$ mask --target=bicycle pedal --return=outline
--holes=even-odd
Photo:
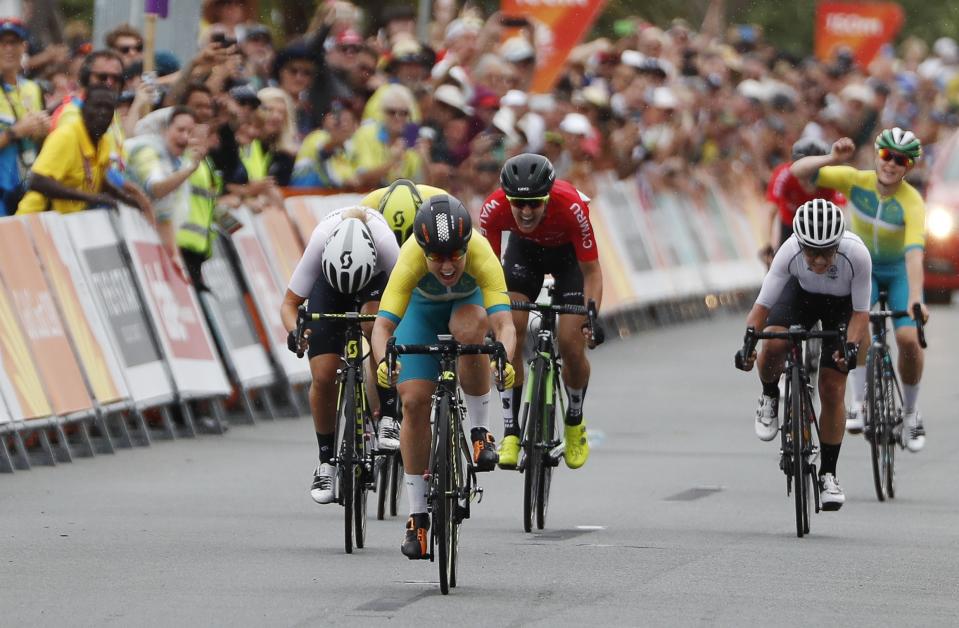
[[[476,486],[471,491],[470,497],[470,501],[473,501],[475,498],[476,503],[481,503],[483,498],[484,492],[482,487]]]

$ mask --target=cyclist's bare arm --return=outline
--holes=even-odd
[[[516,332],[511,311],[498,311],[488,315],[490,326],[494,333],[497,340],[502,343],[506,352],[508,361],[512,363],[516,344]]]
[[[587,304],[591,299],[595,302],[597,310],[600,312],[603,293],[603,279],[601,266],[598,260],[592,261],[580,261],[579,264],[583,275],[584,285],[584,294]]]
[[[395,322],[382,316],[378,316],[374,324],[371,336],[371,348],[373,356],[373,361],[378,364],[385,356],[387,341],[394,335],[397,325]]]
[[[914,303],[919,303],[923,313],[924,323],[928,316],[928,311],[926,307],[922,302],[922,290],[924,279],[924,250],[920,248],[912,248],[905,253],[905,260],[909,289],[909,311],[911,312]]]
[[[306,299],[300,296],[291,290],[287,289],[282,303],[280,312],[282,323],[287,332],[295,330],[297,326],[298,307],[304,303]]]
[[[821,167],[843,164],[852,157],[856,149],[855,144],[849,137],[842,137],[834,143],[830,154],[821,156],[808,156],[798,160],[790,166],[790,170],[794,176],[802,181],[811,181]]]

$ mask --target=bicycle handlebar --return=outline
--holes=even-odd
[[[371,314],[363,314],[359,312],[329,313],[308,313],[305,305],[299,305],[297,313],[297,325],[295,334],[296,346],[299,347],[302,340],[305,329],[306,323],[315,321],[326,320],[332,320],[350,323],[359,323],[375,321],[377,315]],[[302,358],[305,352],[297,351],[296,354],[298,358]]]
[[[397,344],[394,336],[387,341],[385,360],[387,360],[388,373],[394,373],[398,356],[404,354],[435,355],[453,358],[463,355],[486,355],[493,356],[496,362],[497,372],[497,388],[501,393],[503,389],[501,383],[504,379],[504,371],[506,364],[506,351],[501,342],[496,341],[486,344],[462,344],[451,338],[447,339],[439,339],[436,343],[418,344]]]
[[[924,322],[921,307],[919,303],[913,303],[913,317],[916,322],[917,327],[918,339],[920,345],[923,349],[927,348],[927,344],[924,331]]]
[[[800,326],[796,325],[783,332],[757,332],[754,327],[748,327],[744,336],[743,347],[735,356],[734,365],[741,370],[746,370],[746,360],[753,352],[759,340],[780,339],[790,341],[794,344],[813,339],[831,339],[838,338],[843,352],[843,356],[847,363],[851,363],[854,356],[847,345],[846,326],[841,324],[838,330],[806,330]]]
[[[870,320],[873,322],[880,322],[886,318],[899,318],[912,317],[916,322],[919,344],[923,349],[927,348],[927,344],[924,331],[924,324],[921,307],[918,303],[914,303],[912,312],[905,310],[881,310],[870,312]]]
[[[602,344],[605,339],[605,334],[598,322],[598,311],[595,301],[590,299],[586,306],[567,304],[546,304],[524,301],[511,301],[511,310],[536,312],[541,314],[549,312],[564,314],[585,316],[587,320],[584,326],[587,328],[596,346]]]

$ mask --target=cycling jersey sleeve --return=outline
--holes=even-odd
[[[856,271],[852,279],[851,296],[853,311],[858,312],[865,312],[871,310],[872,278],[872,258],[867,246],[860,244],[849,251],[850,262]]]
[[[789,267],[796,255],[800,254],[799,246],[794,237],[786,240],[777,252],[771,264],[769,271],[764,279],[758,296],[755,303],[771,310],[791,277]]]
[[[413,291],[421,279],[428,271],[426,264],[426,259],[414,238],[409,238],[400,249],[398,260],[393,269],[381,300],[378,315],[397,323],[403,318],[410,301]]]
[[[483,294],[484,306],[489,314],[497,312],[510,310],[510,303],[502,264],[487,240],[483,236],[477,237],[475,233],[469,244],[469,258],[465,272],[474,277],[477,285]]]
[[[336,223],[328,220],[323,220],[314,229],[306,248],[291,277],[288,289],[301,298],[307,298],[316,280],[321,274],[321,261],[326,242],[331,234]]]
[[[487,198],[483,205],[480,216],[480,231],[489,243],[493,252],[498,260],[501,256],[503,225],[499,224],[501,221],[497,218],[502,210],[502,205],[505,201],[505,197],[501,198],[497,198],[498,195],[495,193]]]
[[[367,224],[370,228],[377,254],[377,270],[388,273],[392,271],[398,260],[400,249],[393,232],[382,215],[372,209],[367,214]]]
[[[827,166],[819,169],[815,182],[817,186],[836,190],[847,196],[848,196],[852,186],[859,172],[856,168],[849,166]]]
[[[589,262],[598,260],[599,256],[595,237],[589,215],[588,199],[576,189],[579,198],[569,205],[568,219],[569,239],[573,244],[577,259],[581,262]]]
[[[921,195],[914,191],[907,196],[904,204],[904,218],[905,228],[903,244],[903,253],[915,248],[923,249],[925,244],[925,206]]]

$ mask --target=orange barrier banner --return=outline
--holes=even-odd
[[[26,339],[54,412],[60,416],[91,410],[93,406],[79,364],[68,339],[53,297],[41,269],[25,224],[18,220],[0,220],[0,277],[21,324]]]
[[[18,323],[14,310],[5,290],[0,289],[0,365],[2,372],[0,378],[8,380],[1,387],[14,419],[32,419],[48,417],[52,414],[52,410],[44,392],[37,367],[32,357],[27,340]]]
[[[532,23],[536,36],[536,71],[530,91],[537,93],[548,93],[552,88],[564,65],[569,54],[592,25],[605,3],[605,0],[502,0],[501,7],[502,14],[512,17],[525,17]]]
[[[308,242],[313,231],[318,224],[317,218],[315,217],[311,208],[311,201],[313,197],[305,196],[288,197],[284,203],[286,211],[296,227],[301,242],[305,246]]]
[[[41,260],[51,287],[55,294],[66,324],[94,395],[99,403],[107,405],[124,400],[127,396],[120,388],[105,352],[109,347],[105,339],[94,332],[93,325],[82,302],[72,275],[64,260],[63,253],[55,243],[40,214],[32,214],[25,217],[37,252]]]
[[[816,9],[815,54],[820,60],[827,61],[833,59],[837,51],[842,48],[848,48],[853,54],[857,63],[863,68],[869,64],[883,45],[893,40],[905,22],[905,15],[903,9],[899,4],[891,2],[820,2]]]
[[[297,233],[287,213],[279,210],[267,210],[255,215],[256,230],[260,240],[267,251],[274,270],[285,291],[293,272],[303,253],[303,247],[298,238]]]

